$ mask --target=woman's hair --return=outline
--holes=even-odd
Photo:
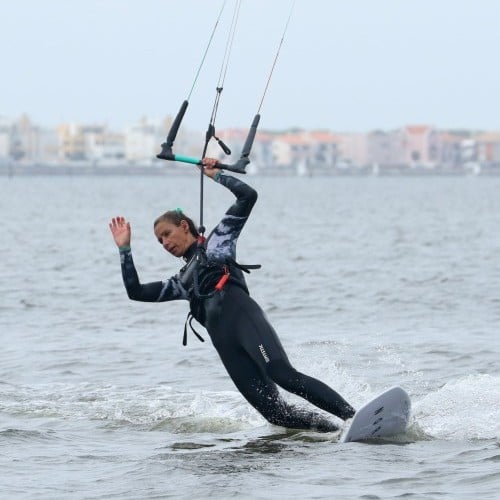
[[[157,224],[163,221],[169,222],[177,226],[180,226],[182,220],[186,221],[188,225],[190,233],[197,238],[199,234],[196,228],[194,221],[183,213],[181,209],[177,208],[177,209],[168,211],[158,217],[154,222],[154,229]]]

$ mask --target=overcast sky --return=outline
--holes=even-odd
[[[368,131],[376,128],[389,129],[408,124],[429,124],[441,128],[470,128],[500,130],[500,28],[500,0],[296,0],[290,24],[262,111],[261,129],[280,129],[293,126],[344,131]],[[143,117],[160,118],[176,113],[190,89],[223,0],[0,0],[0,116],[16,117],[25,112],[37,123],[51,127],[61,122],[104,123],[119,130]],[[243,0],[231,59],[217,119],[217,127],[248,126],[256,112],[293,0]],[[225,10],[190,102],[184,126],[204,131],[209,119],[235,0],[227,0]]]

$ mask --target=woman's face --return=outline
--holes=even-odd
[[[154,229],[155,235],[160,243],[168,252],[177,257],[182,257],[187,250],[196,239],[189,230],[188,223],[183,219],[178,227],[170,221],[162,221],[158,222]]]

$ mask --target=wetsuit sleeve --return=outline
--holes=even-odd
[[[120,249],[120,258],[123,281],[129,298],[133,300],[145,302],[161,302],[174,300],[187,299],[187,294],[176,276],[170,278],[165,281],[158,281],[145,284],[141,284],[133,261],[131,250],[128,248],[126,249]]]
[[[216,181],[231,191],[236,196],[236,200],[229,208],[226,212],[226,215],[238,217],[244,217],[248,218],[255,203],[258,196],[255,190],[240,180],[228,175],[218,174]]]
[[[236,196],[236,200],[228,209],[222,219],[212,232],[208,239],[207,246],[207,254],[213,259],[223,261],[228,258],[236,259],[236,242],[248,218],[257,199],[257,192],[252,188],[240,180],[228,175],[218,174],[215,178],[216,182],[222,185],[228,189]]]

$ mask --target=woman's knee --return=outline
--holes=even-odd
[[[278,385],[288,391],[293,388],[295,389],[300,386],[303,385],[302,380],[303,377],[301,373],[296,370],[290,363],[282,360],[275,361],[271,361],[267,366],[268,376]]]

